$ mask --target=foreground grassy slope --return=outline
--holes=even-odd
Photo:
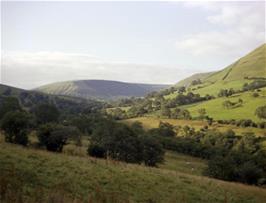
[[[234,183],[230,183],[207,178],[164,169],[148,168],[141,166],[101,160],[70,156],[42,151],[29,149],[5,143],[0,143],[0,170],[1,178],[10,176],[8,180],[19,175],[22,190],[19,190],[15,193],[17,197],[21,192],[26,196],[40,200],[52,200],[47,198],[47,195],[56,193],[57,200],[60,194],[74,198],[77,203],[80,200],[87,200],[93,202],[103,202],[103,198],[110,199],[105,202],[205,202],[266,202],[266,190],[261,188]],[[2,186],[5,183],[1,182]]]

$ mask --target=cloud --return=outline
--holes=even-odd
[[[265,43],[265,2],[192,2],[184,4],[187,9],[193,8],[202,9],[207,12],[206,21],[213,27],[212,30],[196,33],[177,40],[176,45],[178,52],[189,54],[196,58],[209,58],[210,60],[213,58],[220,58],[220,60],[232,61],[242,56],[263,43]]]
[[[121,61],[110,61],[91,55],[87,54],[52,52],[4,52],[2,59],[2,83],[28,89],[37,87],[49,83],[60,81],[83,79],[99,79],[114,80],[130,82],[153,83],[166,83],[164,84],[175,83],[179,79],[187,76],[191,74],[193,70],[173,67],[167,67],[149,64],[134,64]]]

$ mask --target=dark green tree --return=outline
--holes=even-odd
[[[34,113],[36,117],[36,120],[38,124],[43,124],[51,122],[57,122],[60,115],[60,114],[56,106],[52,104],[40,104],[34,109]]]
[[[4,131],[6,141],[12,143],[20,144],[23,145],[27,145],[28,141],[28,139],[27,132],[29,128],[30,118],[29,113],[16,111],[14,112],[10,112],[6,113],[1,122],[1,127]]]
[[[4,115],[9,112],[14,111],[20,111],[23,109],[20,107],[19,100],[17,98],[13,97],[4,97],[2,102],[0,104],[0,119],[3,118]]]
[[[67,144],[67,140],[73,135],[73,131],[68,127],[60,125],[53,123],[47,123],[49,124],[44,124],[40,126],[37,132],[37,136],[39,141],[40,146],[45,146],[48,151],[50,151],[61,152],[63,148],[64,145]]]
[[[262,106],[261,106],[256,109],[255,114],[258,118],[262,119],[266,119],[266,105]]]
[[[145,165],[150,166],[157,166],[158,163],[162,163],[164,160],[164,151],[162,146],[159,142],[158,140],[151,136],[143,136],[141,140],[142,140],[143,150],[143,160]]]

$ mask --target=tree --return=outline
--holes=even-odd
[[[145,165],[150,166],[157,166],[158,163],[162,163],[164,160],[164,151],[162,146],[154,137],[150,136],[143,136],[141,140],[142,140],[143,150],[143,160]]]
[[[231,101],[227,100],[223,102],[223,106],[228,109],[232,107],[233,105],[233,103]]]
[[[191,117],[190,112],[186,109],[175,108],[171,114],[171,118],[178,119],[189,119],[187,120],[191,119]]]
[[[18,99],[14,97],[5,97],[1,103],[0,104],[0,119],[3,118],[4,115],[9,112],[14,111],[20,111],[23,109],[20,106]]]
[[[194,85],[202,84],[201,80],[200,79],[195,79],[197,80],[193,80],[191,83],[192,87]]]
[[[257,97],[259,97],[259,93],[255,92],[251,95],[256,98]]]
[[[167,137],[172,137],[176,136],[176,134],[174,130],[174,126],[166,122],[160,122],[159,124],[158,133],[160,136]]]
[[[170,118],[171,114],[171,112],[169,108],[164,105],[163,104],[161,111],[161,115],[167,118]]]
[[[208,125],[210,125],[211,126],[213,122],[213,118],[212,118],[208,116],[206,117]]]
[[[23,145],[27,145],[28,141],[27,131],[29,127],[29,122],[30,118],[28,114],[24,112],[21,112],[18,111],[14,112],[10,112],[6,113],[1,122],[1,127],[4,131],[5,135],[5,138],[7,142],[19,144]]]
[[[143,147],[139,138],[132,129],[124,124],[114,122],[110,120],[105,120],[97,126],[92,135],[91,140],[91,145],[97,146],[101,148],[106,152],[106,156],[114,159],[131,163],[142,163],[142,151]]]
[[[185,86],[182,86],[178,88],[178,93],[181,94],[185,92],[186,92],[186,90]]]
[[[134,132],[136,135],[143,135],[145,132],[143,128],[142,123],[138,121],[136,121],[132,123],[131,128]]]
[[[102,146],[95,144],[90,144],[87,151],[89,156],[100,158],[106,158],[106,151]]]
[[[55,105],[49,104],[40,104],[34,109],[34,113],[36,117],[37,123],[40,124],[45,124],[51,122],[57,122],[60,114],[58,110]]]
[[[261,106],[256,109],[255,114],[255,115],[261,119],[266,119],[266,104],[265,106]]]
[[[206,109],[204,108],[200,108],[202,109],[198,109],[199,117],[200,118],[202,119],[205,118],[206,113]]]
[[[37,136],[39,141],[40,146],[45,146],[48,151],[62,152],[63,147],[66,143],[67,145],[67,141],[70,136],[71,136],[73,131],[71,131],[68,127],[60,125],[53,123],[47,123],[49,124],[44,124],[40,126],[37,132]]]
[[[9,87],[7,87],[3,93],[3,95],[8,96],[10,96],[12,92],[11,88]]]
[[[110,109],[110,113],[115,120],[119,120],[127,118],[126,117],[126,112],[120,108],[116,108],[111,110]]]

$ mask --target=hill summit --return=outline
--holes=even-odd
[[[153,91],[157,91],[168,87],[170,85],[152,84],[130,83],[114,81],[104,80],[75,80],[77,81],[72,81],[60,82],[46,85],[40,87],[34,90],[50,94],[59,95],[75,96],[76,97],[101,99],[113,99],[131,97],[133,96],[137,97],[141,97]]]

